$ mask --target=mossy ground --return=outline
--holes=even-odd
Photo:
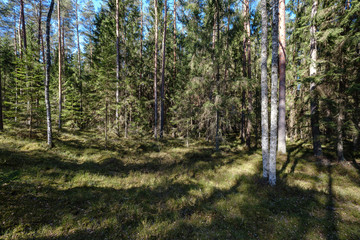
[[[64,132],[56,135],[55,147],[49,150],[44,142],[25,138],[15,131],[0,134],[0,239],[360,239],[360,174],[359,159],[343,164],[332,162],[325,164],[312,157],[310,146],[302,143],[288,144],[288,156],[278,156],[278,181],[276,187],[271,187],[264,183],[261,178],[262,166],[260,150],[247,151],[241,144],[235,141],[222,146],[220,153],[215,153],[209,143],[193,140],[187,148],[183,140],[170,139],[158,142],[148,139],[112,140],[105,150],[101,135],[91,132]]]

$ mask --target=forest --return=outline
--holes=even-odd
[[[283,239],[360,239],[360,0],[66,0],[0,0],[0,239]]]

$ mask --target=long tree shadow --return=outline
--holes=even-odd
[[[290,163],[291,161],[298,152],[302,150],[302,147],[303,143],[298,143],[300,144],[296,144],[288,145],[287,154],[287,159],[285,163],[282,166],[278,173],[281,174],[282,174]],[[294,162],[293,166],[297,166],[296,165]],[[295,162],[297,160],[297,158],[295,158]],[[295,169],[295,167],[292,167],[292,169]],[[293,158],[292,156],[293,154]]]
[[[332,168],[328,167],[328,192],[326,193],[287,184],[286,179],[280,179],[275,187],[264,185],[259,174],[241,174],[229,188],[214,187],[208,194],[198,194],[205,184],[196,181],[197,174],[205,174],[208,170],[216,176],[217,169],[224,167],[233,168],[241,168],[241,163],[250,159],[246,152],[238,152],[232,157],[220,154],[213,154],[211,149],[205,147],[185,154],[174,162],[164,162],[160,159],[148,159],[148,162],[134,163],[125,163],[116,158],[106,158],[99,163],[87,162],[80,164],[62,159],[58,155],[47,153],[27,153],[4,150],[0,151],[0,167],[8,171],[24,171],[31,168],[30,176],[35,178],[40,170],[55,168],[59,171],[44,174],[56,178],[67,176],[71,179],[78,172],[87,172],[110,176],[121,174],[125,176],[131,172],[139,174],[150,172],[169,177],[171,173],[186,174],[191,177],[182,183],[175,178],[170,178],[166,181],[150,187],[146,185],[133,187],[122,186],[117,188],[96,186],[87,181],[83,186],[71,187],[64,189],[54,184],[47,185],[18,181],[20,172],[5,176],[0,188],[0,234],[2,235],[22,227],[22,231],[40,233],[48,229],[53,230],[61,227],[62,234],[52,237],[49,231],[45,237],[28,237],[27,239],[174,239],[307,239],[319,232],[328,239],[338,239],[337,224],[341,219],[336,215],[334,194],[332,188]],[[138,234],[149,228],[158,228],[158,230],[143,236]],[[256,164],[257,172],[261,172],[261,161]]]
[[[357,162],[353,157],[351,160],[353,166],[357,171],[359,174],[360,176],[360,164],[358,163]]]
[[[173,172],[178,172],[182,174],[182,170],[186,170],[188,174],[194,176],[198,173],[208,170],[213,170],[220,167],[234,163],[235,157],[230,158],[219,154],[213,154],[211,148],[203,148],[194,150],[174,159],[171,161],[165,161],[160,157],[155,157],[143,156],[143,159],[139,158],[135,160],[123,162],[122,159],[123,154],[117,155],[120,157],[105,157],[97,162],[93,161],[87,161],[80,163],[70,159],[66,159],[54,153],[39,151],[26,152],[18,151],[12,151],[5,149],[0,149],[0,167],[15,170],[20,168],[30,172],[40,172],[44,175],[48,175],[55,179],[63,177],[64,174],[69,178],[73,177],[80,172],[86,172],[108,176],[126,177],[130,172],[149,173],[167,174]],[[241,154],[236,157],[241,157],[244,153]],[[55,168],[57,171],[50,171]]]
[[[332,167],[330,163],[327,168],[328,174],[328,191],[326,207],[326,220],[329,224],[326,227],[326,238],[329,240],[334,240],[339,239],[338,235],[337,224],[337,216],[335,212],[335,205],[333,192],[333,188]]]
[[[157,221],[157,219],[172,220],[178,215],[178,212],[168,209],[159,208],[159,206],[166,206],[166,202],[170,199],[180,198],[187,195],[192,189],[200,187],[194,184],[182,184],[173,182],[153,188],[141,187],[134,187],[127,189],[120,189],[84,186],[61,190],[46,186],[40,186],[16,182],[1,187],[0,195],[2,202],[0,209],[1,216],[0,235],[19,225],[25,226],[24,232],[39,231],[44,228],[63,226],[65,236],[59,238],[64,238],[68,233],[66,229],[77,228],[81,227],[81,221],[88,224],[90,229],[98,227],[112,228],[111,223],[105,225],[100,223],[112,218],[120,226],[128,231],[122,233],[119,228],[105,235],[112,236],[112,238],[118,234],[121,240],[128,234],[135,236],[137,229],[142,223],[144,219],[151,222]],[[87,233],[95,239],[103,239],[95,233]],[[71,237],[75,238],[79,233]]]
[[[261,178],[255,175],[241,176],[230,189],[224,191],[220,190],[216,190],[207,198],[197,202],[194,206],[188,207],[186,209],[185,219],[177,224],[174,228],[169,231],[164,239],[278,239],[307,239],[309,232],[321,229],[325,229],[324,234],[332,239],[337,239],[336,230],[332,229],[333,225],[328,226],[328,222],[336,222],[336,216],[330,212],[328,206],[330,202],[325,206],[316,199],[325,194],[312,190],[305,190],[298,187],[288,186],[285,182],[279,181],[276,187],[272,188],[262,184]],[[212,220],[200,225],[191,224],[191,220],[196,213],[200,214],[204,209],[212,216]],[[328,213],[326,219],[322,218],[323,213]],[[315,216],[314,212],[322,212]],[[234,214],[229,210],[237,212]],[[249,187],[244,189],[244,185]],[[245,197],[246,201],[242,200]]]
[[[147,238],[160,239],[285,239],[306,239],[309,231],[318,231],[318,229],[325,229],[324,235],[329,239],[337,239],[336,226],[329,224],[337,222],[333,209],[332,191],[328,195],[328,201],[325,206],[316,199],[325,193],[289,186],[281,180],[275,188],[263,184],[260,177],[256,175],[241,175],[229,189],[215,189],[208,197],[197,199],[195,203],[188,203],[180,207],[170,206],[166,203],[172,199],[179,199],[190,196],[191,191],[202,186],[194,184],[182,184],[170,182],[152,189],[144,187],[134,187],[127,189],[120,189],[93,187],[79,187],[63,190],[47,187],[41,187],[20,183],[5,186],[0,193],[8,193],[6,200],[0,209],[3,214],[2,221],[6,225],[1,225],[1,234],[20,223],[26,227],[23,231],[41,231],[42,227],[61,226],[65,229],[60,236],[52,237],[32,237],[28,239],[91,239],[140,239],[138,232],[141,228],[144,221],[150,224],[155,224],[163,222],[174,222],[173,227],[163,233],[155,233]],[[80,229],[80,220],[88,223],[87,229]],[[104,224],[108,219],[114,219],[110,223]],[[192,219],[198,219],[200,223],[194,223]],[[317,211],[321,211],[319,215],[312,214]],[[70,231],[72,226],[79,229]],[[327,213],[324,220],[322,212]],[[329,185],[330,189],[332,184],[330,180]]]

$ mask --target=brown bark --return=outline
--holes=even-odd
[[[104,123],[105,127],[105,148],[107,148],[108,132],[107,133],[108,125],[107,127],[108,123],[108,102],[106,99],[105,106],[105,125]]]
[[[59,114],[58,119],[58,127],[60,131],[62,127],[61,117],[62,111],[62,79],[61,81],[62,75],[62,49],[61,26],[60,7],[60,0],[58,0],[57,3],[58,24],[58,98],[59,96],[58,103]]]
[[[220,125],[220,119],[219,106],[216,106],[216,137],[215,135],[216,145],[216,149],[217,153],[219,151],[220,139],[219,133]],[[216,99],[220,98],[220,81],[219,66],[219,62],[217,58],[218,58],[217,50],[215,48],[216,67],[216,80],[217,96],[215,99],[215,105],[216,105]],[[220,19],[219,8],[219,4],[218,0],[216,0],[216,33],[217,39],[216,43],[219,44],[220,38]]]
[[[21,14],[22,31],[23,43],[24,49],[26,52],[27,47],[26,30],[25,20],[24,9],[24,1],[22,0],[20,0]]]
[[[286,37],[285,14],[285,0],[279,0],[279,107],[278,130],[278,152],[284,154],[286,153],[286,115],[285,117],[286,106],[285,99],[286,95],[286,85],[285,87],[286,79]]]
[[[38,45],[40,49],[39,50],[39,59],[40,61],[41,49],[41,42],[42,30],[41,26],[42,14],[42,0],[40,0],[39,3],[39,8],[38,23]]]
[[[167,0],[165,0],[164,5],[164,26],[163,33],[162,52],[162,67],[161,86],[161,102],[160,129],[160,138],[163,138],[164,124],[165,113],[164,108],[164,104],[165,100],[164,96],[165,80],[165,70],[166,58],[165,60],[166,54],[166,39],[167,19]]]
[[[143,49],[143,0],[141,0],[141,28],[140,45],[140,65],[141,63],[140,72],[140,82],[142,81],[143,73],[143,64],[142,60],[143,61],[142,57]]]
[[[244,3],[243,9],[244,25],[245,34],[243,42],[244,52],[244,61],[243,65],[244,77],[248,77],[248,81],[250,81],[251,77],[251,51],[250,30],[250,26],[249,5],[249,0],[245,0]],[[250,148],[251,146],[252,120],[251,116],[253,111],[252,101],[253,103],[252,96],[252,92],[250,88],[250,84],[248,84],[247,95],[248,103],[246,111],[247,113],[246,130],[245,134],[246,142],[247,147]]]
[[[17,84],[18,80],[16,76],[15,85],[15,114],[14,121],[17,122],[17,117],[18,101],[18,89]],[[14,16],[14,38],[15,56],[18,57],[17,39],[16,35],[17,37],[16,21],[16,16]],[[15,69],[15,73],[17,76],[17,69]]]
[[[3,101],[2,92],[2,69],[0,69],[0,131],[3,131],[3,110],[2,105],[3,107],[2,99]]]
[[[177,72],[176,65],[176,44],[177,46],[176,37],[176,9],[177,5],[176,7],[176,0],[174,0],[174,16],[173,33],[174,43],[173,50],[174,60],[173,58],[174,72],[174,76],[173,78],[175,82],[176,79],[176,70]]]
[[[157,138],[157,118],[158,112],[157,93],[157,65],[158,45],[158,12],[157,8],[158,3],[157,0],[154,0],[155,20],[155,42],[154,61],[154,136],[156,140]]]
[[[22,32],[21,28],[22,24],[21,21],[22,23],[22,13],[20,10],[20,12],[18,31],[19,47],[20,58],[22,59],[23,58],[23,54],[22,47],[23,49],[22,39],[22,35],[21,31]]]
[[[120,1],[116,0],[116,17],[115,15],[116,23],[116,110],[115,114],[116,120],[116,127],[119,134],[119,98],[120,92],[119,88],[120,80],[120,40],[119,21],[119,2]]]

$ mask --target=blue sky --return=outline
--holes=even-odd
[[[103,0],[92,0],[94,4],[96,12],[98,12],[101,7],[101,2],[102,4]]]

